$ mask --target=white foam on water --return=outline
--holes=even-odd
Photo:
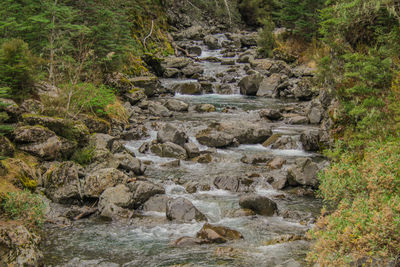
[[[211,189],[213,190],[205,191],[199,191],[195,194],[202,195],[219,196],[234,196],[238,195],[234,193],[226,190],[218,189]]]
[[[149,211],[144,211],[143,214],[145,216],[163,217],[167,216],[166,215],[165,212]]]
[[[180,196],[185,195],[187,194],[186,190],[183,186],[172,183],[170,184],[165,185],[165,194],[169,196]]]
[[[171,224],[164,224],[149,228],[144,226],[133,229],[130,231],[136,235],[137,239],[144,240],[152,241],[157,240],[173,240],[183,236],[195,236],[198,231],[202,228],[203,224],[202,222],[192,222],[194,223]]]

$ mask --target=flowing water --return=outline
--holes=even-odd
[[[128,143],[127,148],[135,152],[137,158],[150,163],[147,168],[146,175],[152,182],[162,185],[169,197],[183,197],[188,199],[202,212],[208,217],[210,223],[229,227],[239,231],[245,236],[243,240],[216,245],[200,245],[188,247],[172,247],[169,243],[183,236],[195,236],[202,226],[203,222],[177,223],[167,221],[164,213],[148,212],[128,223],[103,221],[99,219],[89,219],[76,222],[70,227],[49,229],[44,248],[47,266],[96,266],[169,266],[179,264],[186,266],[275,266],[283,263],[289,259],[294,259],[302,263],[309,246],[308,241],[300,240],[269,245],[271,240],[278,239],[285,235],[303,235],[311,226],[310,222],[276,216],[269,217],[257,216],[231,217],[232,210],[239,209],[239,194],[214,188],[213,181],[218,175],[233,176],[248,175],[254,173],[261,175],[254,189],[260,195],[267,196],[277,202],[280,211],[294,211],[314,219],[318,214],[321,206],[321,202],[311,197],[300,196],[284,191],[274,190],[266,181],[269,171],[268,167],[245,164],[239,160],[245,155],[260,154],[283,157],[287,162],[285,169],[298,157],[310,157],[318,161],[321,155],[305,152],[298,141],[300,133],[311,126],[291,125],[283,123],[270,123],[274,133],[290,136],[296,142],[296,146],[289,149],[273,149],[257,145],[241,145],[237,147],[217,150],[212,153],[213,161],[207,165],[183,160],[179,167],[162,167],[161,164],[174,160],[167,158],[161,158],[150,153],[143,154],[138,152],[138,148],[144,143],[155,139],[157,131],[149,121],[146,126],[151,129],[149,138]],[[198,144],[194,137],[196,132],[207,127],[210,122],[241,120],[253,121],[258,118],[258,110],[265,108],[281,108],[297,104],[293,102],[267,98],[239,96],[237,83],[232,83],[233,92],[229,95],[209,94],[197,96],[178,95],[174,97],[191,105],[208,103],[215,105],[217,111],[209,113],[199,113],[195,112],[177,113],[172,117],[163,120],[184,128],[191,140],[197,144],[202,151],[210,148]],[[204,76],[212,77],[219,73],[227,71],[231,66],[225,66],[215,62],[202,61],[205,71]],[[189,181],[211,185],[211,190],[189,194],[182,185]],[[222,58],[221,50],[209,51],[203,46],[203,53],[199,58],[215,57]],[[180,82],[196,81],[194,80],[163,79],[162,84],[167,87]],[[239,70],[236,75],[240,77],[245,71]]]

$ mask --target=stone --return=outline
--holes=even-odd
[[[295,164],[288,169],[288,173],[289,183],[292,185],[299,185],[310,186],[314,188],[316,188],[317,187],[319,183],[317,175],[320,170],[319,166],[315,163],[309,158],[297,158]]]
[[[196,237],[203,240],[207,240],[210,243],[225,243],[228,241],[243,239],[243,235],[239,232],[235,230],[228,228],[228,227],[212,225],[208,223],[205,223],[202,228],[196,235]]]
[[[160,87],[161,89],[161,84],[159,80],[156,76],[144,76],[140,77],[133,77],[129,78],[129,83],[131,83],[134,87],[135,88],[140,88],[144,90],[144,94],[148,97],[154,96],[157,92]]]
[[[30,143],[43,142],[47,140],[52,137],[53,137],[57,135],[52,131],[45,127],[41,126],[20,126],[15,129],[13,133],[14,139],[15,142],[20,143]]]
[[[236,192],[239,190],[240,182],[239,178],[238,177],[224,176],[216,177],[214,181],[214,185],[219,189],[221,189]]]
[[[198,149],[197,145],[192,142],[187,142],[189,143],[185,143],[184,146],[183,146],[186,151],[189,158],[194,158],[199,156],[200,154],[199,147]]]
[[[192,161],[203,164],[207,164],[212,162],[212,157],[208,152],[207,154],[203,154],[199,156],[192,159]]]
[[[298,100],[303,101],[307,101],[312,99],[313,93],[311,89],[312,87],[312,82],[310,78],[303,78],[297,84],[293,90],[294,95]]]
[[[236,64],[236,60],[232,58],[228,58],[226,59],[222,59],[221,61],[221,65],[227,65],[232,66]]]
[[[0,266],[39,266],[40,262],[43,258],[42,254],[39,247],[40,241],[40,237],[33,233],[28,231],[25,226],[21,225],[17,225],[14,223],[6,223],[0,226]]]
[[[132,210],[122,208],[114,204],[108,204],[110,205],[105,205],[102,209],[100,215],[101,217],[106,218],[113,220],[129,219],[133,217],[134,213]]]
[[[48,198],[55,202],[63,204],[71,204],[76,202],[82,199],[83,192],[82,191],[82,181],[80,180],[79,173],[82,172],[82,168],[75,163],[70,161],[65,162],[52,164],[50,168],[46,172],[43,176],[44,182],[45,193]]]
[[[191,247],[195,245],[199,245],[207,243],[207,242],[208,241],[197,238],[184,236],[176,240],[171,244],[172,246],[183,247]]]
[[[83,188],[84,196],[91,198],[98,198],[107,188],[112,187],[118,184],[128,180],[129,177],[122,172],[114,168],[103,168],[105,169],[100,169],[92,173],[88,174],[85,180],[84,186]]]
[[[0,157],[13,157],[15,152],[15,148],[14,146],[8,138],[4,136],[0,136]]]
[[[275,157],[272,161],[268,162],[267,166],[268,165],[271,169],[278,169],[282,168],[282,167],[286,162],[286,160],[280,157]]]
[[[141,101],[147,99],[147,97],[145,93],[144,89],[140,89],[136,88],[138,89],[133,89],[131,90],[123,96],[129,101],[129,102],[131,105],[135,105]]]
[[[204,112],[206,113],[211,112],[215,112],[216,109],[214,105],[210,104],[200,104],[195,106],[195,111],[200,112]]]
[[[42,159],[51,161],[52,160],[60,159],[62,157],[63,147],[67,148],[66,155],[67,153],[69,157],[73,149],[73,145],[67,142],[63,143],[68,147],[64,146],[62,142],[58,136],[53,136],[41,142],[25,144],[18,145],[19,149]]]
[[[159,103],[154,101],[149,101],[148,108],[150,114],[154,116],[167,117],[171,117],[172,115],[170,111],[165,107]]]
[[[179,57],[172,56],[165,58],[161,64],[164,69],[171,68],[182,69],[187,66],[191,63],[191,60],[189,58],[183,57]]]
[[[161,212],[165,213],[166,212],[167,202],[168,202],[170,198],[168,196],[164,195],[155,195],[151,197],[143,204],[143,210],[146,211],[150,211]]]
[[[195,64],[191,64],[182,69],[182,72],[184,76],[189,78],[192,77],[197,74],[202,74],[204,71],[203,67],[201,65]]]
[[[259,88],[257,92],[257,96],[265,96],[272,97],[278,88],[282,81],[281,75],[277,73],[275,73],[268,77],[264,78],[261,82],[259,86]]]
[[[247,194],[240,197],[239,204],[242,208],[247,208],[253,210],[255,213],[266,216],[272,216],[277,210],[277,204],[273,201],[268,198],[267,197],[254,194]]]
[[[259,33],[256,32],[252,33],[244,35],[241,36],[240,40],[242,47],[248,47],[257,46],[258,34]]]
[[[175,199],[170,199],[167,203],[167,207],[166,216],[168,220],[174,220],[179,222],[183,222],[202,221],[207,221],[207,220],[206,216],[202,213],[188,200],[184,198],[180,197]]]
[[[125,131],[120,134],[120,138],[126,141],[138,140],[148,136],[147,127],[138,125]]]
[[[219,148],[226,147],[232,144],[234,140],[234,136],[232,134],[224,133],[226,132],[216,131],[208,128],[204,130],[203,130],[196,134],[196,138],[199,143],[210,147],[215,147]]]
[[[143,175],[146,169],[145,165],[138,159],[134,157],[126,152],[122,152],[124,153],[120,153],[114,154],[114,158],[118,160],[118,169],[128,171],[132,171],[134,174],[139,175]]]
[[[313,100],[309,109],[307,116],[311,124],[318,124],[321,122],[324,110],[320,102],[319,101],[315,101]]]
[[[214,36],[210,35],[208,35],[204,37],[204,42],[210,50],[215,50],[221,48],[221,46],[218,39]]]
[[[196,55],[196,56],[200,56],[202,53],[202,48],[198,46],[190,46],[188,49],[189,54]]]
[[[274,121],[279,120],[283,117],[281,112],[279,110],[269,109],[262,109],[264,110],[260,110],[259,113],[260,117],[269,119],[270,120]]]
[[[171,111],[181,112],[185,112],[188,111],[189,105],[186,103],[182,101],[174,99],[170,99],[165,103],[165,107],[166,107]]]
[[[107,134],[109,133],[111,128],[110,123],[105,120],[91,115],[81,114],[79,117],[80,120],[86,125],[90,132],[91,133],[100,133]]]
[[[100,212],[100,213],[111,205],[114,205],[118,207],[125,208],[133,208],[133,196],[130,190],[126,185],[123,184],[119,184],[114,187],[107,188],[101,195],[99,198],[98,208]]]
[[[240,92],[242,95],[246,95],[253,96],[257,95],[257,93],[260,87],[260,85],[264,78],[261,74],[257,73],[258,74],[253,74],[245,77],[241,79],[240,83],[239,81]]]
[[[157,134],[157,141],[161,143],[171,142],[178,145],[183,146],[188,141],[188,137],[186,133],[184,131],[180,130],[173,125],[169,123],[165,123],[160,129]]]
[[[202,93],[202,87],[200,83],[196,82],[186,82],[182,83],[177,83],[177,84],[173,86],[173,90],[177,93],[188,95],[201,95]]]
[[[232,211],[227,214],[228,217],[234,217],[232,218],[240,217],[253,216],[257,214],[252,210],[250,209],[237,209]]]
[[[162,163],[160,165],[161,167],[170,168],[176,168],[180,166],[181,164],[180,165],[181,161],[178,159],[174,160],[168,162]]]
[[[163,73],[163,77],[168,78],[174,78],[178,77],[181,72],[179,69],[175,68],[166,68]]]
[[[302,144],[304,150],[307,151],[319,151],[320,149],[320,143],[319,145],[320,140],[319,131],[317,130],[305,130],[300,136],[300,141]]]
[[[133,194],[133,208],[138,208],[152,197],[158,194],[165,194],[165,189],[162,187],[153,183],[146,181],[136,181],[129,183],[128,186],[130,190]]]
[[[151,152],[161,157],[167,157],[180,159],[184,160],[188,157],[187,156],[186,150],[182,147],[174,143],[170,142],[165,142],[167,143],[159,144],[153,144],[150,148]]]
[[[264,154],[253,154],[251,155],[246,155],[241,158],[241,162],[247,164],[254,164],[252,165],[261,164],[265,164],[271,161],[272,159],[272,157]]]
[[[272,176],[271,186],[275,189],[277,190],[281,190],[283,189],[287,186],[288,182],[288,176],[286,171],[276,171],[278,172],[273,172],[269,174]]]
[[[295,116],[290,118],[288,121],[289,124],[295,124],[293,125],[304,124],[308,124],[309,121],[307,117],[298,115]]]

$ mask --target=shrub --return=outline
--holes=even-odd
[[[40,226],[44,223],[45,219],[45,211],[46,207],[44,203],[41,198],[37,195],[33,194],[28,191],[22,191],[20,192],[9,192],[2,196],[1,197],[1,208],[6,216],[10,219],[15,220],[21,220],[26,224],[30,226]]]
[[[30,96],[33,91],[34,77],[34,61],[27,44],[23,41],[18,39],[14,39],[3,44],[0,50],[0,86],[5,86],[10,88],[10,96],[14,99],[20,101]]]
[[[259,37],[257,41],[257,42],[259,49],[260,54],[264,56],[265,57],[272,57],[273,53],[272,53],[275,46],[275,40],[273,35],[273,31],[275,27],[274,23],[273,22],[270,18],[268,18],[263,21],[263,27],[259,32]]]
[[[342,155],[341,160],[333,165],[321,175],[320,194],[329,204],[339,206],[332,214],[319,219],[315,230],[311,232],[311,236],[317,240],[313,248],[313,252],[308,255],[308,261],[317,262],[321,265],[341,266],[348,265],[352,262],[367,258],[382,259],[387,262],[400,255],[400,138],[396,137],[383,142],[374,142],[366,148],[363,160],[354,160],[350,152]]]
[[[90,145],[75,151],[76,152],[72,155],[71,160],[84,166],[89,164],[91,163],[94,156],[95,151],[95,147]]]

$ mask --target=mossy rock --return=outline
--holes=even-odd
[[[2,161],[2,168],[4,173],[3,178],[11,183],[18,188],[23,189],[27,188],[32,190],[36,188],[38,184],[38,174],[35,167],[36,167],[34,163],[25,162],[24,160],[15,158],[10,158]]]
[[[15,152],[15,148],[14,146],[8,138],[4,136],[0,136],[0,157],[13,157]]]
[[[22,114],[23,122],[29,125],[40,125],[48,128],[53,131],[58,135],[67,139],[70,140],[76,141],[81,144],[87,143],[89,138],[90,132],[86,125],[80,121],[74,121],[66,119],[55,117],[44,116],[35,114]]]

